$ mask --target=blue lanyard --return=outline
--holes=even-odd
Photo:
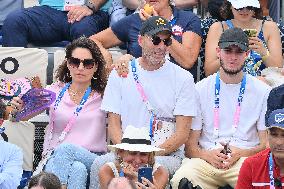
[[[92,91],[91,87],[89,86],[85,92],[83,97],[80,102],[80,103],[77,107],[72,117],[68,122],[66,126],[59,137],[59,142],[63,141],[65,138],[65,137],[74,125],[76,117],[78,116],[83,107]],[[56,111],[64,95],[64,94],[67,90],[70,87],[71,83],[67,83],[64,87],[60,92],[57,99],[56,99],[54,107],[54,111],[51,115],[51,125],[49,138],[51,141],[53,133],[52,135],[54,125],[55,115],[55,111]]]
[[[270,189],[274,189],[275,184],[274,180],[273,169],[274,165],[273,167],[273,159],[272,154],[270,151],[269,160],[269,171],[270,185]]]
[[[214,136],[217,137],[219,136],[219,116],[220,98],[220,73],[218,72],[216,76],[215,87],[215,94],[214,105],[215,103],[214,112]],[[236,111],[235,111],[233,127],[233,128],[235,132],[237,128],[239,123],[240,115],[240,109],[244,94],[246,85],[246,75],[244,75],[242,81],[241,80],[241,85],[237,102]]]
[[[269,158],[269,162],[268,160],[269,166],[268,164],[269,169],[269,173],[270,185],[270,189],[275,189],[275,181],[273,173],[274,166],[272,153],[270,151]],[[280,188],[282,188],[282,183],[280,179]],[[278,185],[277,183],[276,185]]]
[[[80,112],[81,111],[83,106],[87,100],[92,90],[89,86],[84,94],[83,98],[81,99],[80,103],[76,109],[77,110],[73,113],[78,116]],[[70,87],[71,83],[67,83],[64,87],[60,92],[57,99],[56,99],[54,107],[54,111],[57,110],[58,106],[62,99],[64,95],[64,94],[69,87]]]
[[[137,89],[146,105],[146,107],[151,116],[150,118],[149,129],[150,127],[149,134],[150,138],[153,139],[154,127],[156,120],[156,114],[155,116],[154,111],[147,97],[141,84],[139,80],[138,75],[136,72],[137,70],[135,62],[135,60],[134,58],[131,62],[133,76],[136,83],[136,85]]]
[[[176,23],[177,19],[175,17],[169,21],[169,23],[171,26],[172,28]]]

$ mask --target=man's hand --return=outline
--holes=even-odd
[[[224,169],[228,169],[232,167],[240,158],[241,156],[242,158],[241,152],[242,150],[241,149],[236,147],[230,146],[230,148],[232,151],[233,152],[229,155],[232,156],[225,161],[225,165]]]
[[[206,155],[205,160],[213,166],[219,169],[223,169],[225,167],[225,163],[223,162],[226,162],[228,158],[228,156],[222,153],[221,154],[222,149],[216,149],[208,151]]]
[[[86,6],[84,5],[80,6],[75,6],[71,8],[67,15],[68,21],[68,22],[72,24],[76,21],[78,22],[83,18],[87,16],[89,16],[93,14],[93,11]]]

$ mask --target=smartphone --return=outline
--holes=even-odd
[[[146,178],[147,179],[152,183],[153,183],[153,179],[152,172],[153,171],[152,167],[140,167],[138,170],[138,182],[142,183],[142,177]]]
[[[248,37],[256,37],[257,35],[257,30],[255,29],[244,29],[243,31],[245,32]]]

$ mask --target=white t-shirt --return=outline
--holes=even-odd
[[[158,117],[162,117],[173,118],[177,115],[188,116],[196,116],[196,94],[193,77],[189,72],[174,64],[167,60],[162,67],[154,71],[147,71],[142,68],[141,67],[136,59],[137,74],[145,92]],[[150,119],[150,114],[147,109],[145,104],[142,100],[142,98],[136,87],[136,83],[131,72],[131,63],[129,63],[129,69],[130,71],[127,78],[119,77],[116,71],[114,69],[110,74],[103,98],[101,109],[107,112],[115,113],[121,115],[122,127],[123,131],[127,125],[132,125],[136,127],[149,127]]]
[[[220,80],[220,97],[219,120],[219,138],[215,138],[213,134],[214,132],[214,111],[215,87],[216,73],[204,79],[196,84],[196,88],[198,95],[199,108],[198,109],[198,115],[193,119],[192,128],[194,130],[202,130],[199,143],[202,148],[209,150],[221,147],[219,143],[222,142],[226,142],[230,141],[230,145],[241,148],[246,149],[254,147],[259,144],[258,131],[266,130],[265,123],[265,115],[268,95],[270,91],[270,87],[251,75],[247,74],[246,88],[241,105],[240,120],[236,132],[233,131],[233,120],[239,94],[241,83],[237,84],[227,84]]]

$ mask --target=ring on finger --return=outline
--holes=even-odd
[[[122,62],[122,66],[125,66],[127,64],[123,63]]]

